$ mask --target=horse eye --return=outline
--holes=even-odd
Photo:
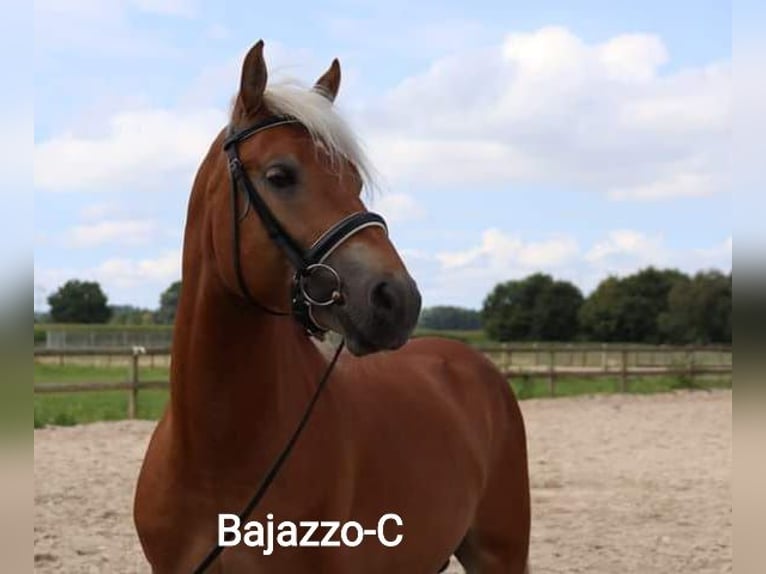
[[[278,189],[284,189],[295,185],[297,181],[297,177],[295,171],[288,167],[279,165],[268,168],[264,176],[271,186]]]

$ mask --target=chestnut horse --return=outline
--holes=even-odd
[[[391,548],[368,536],[357,546],[275,548],[272,554],[243,544],[226,548],[207,571],[246,573],[434,574],[454,553],[469,573],[525,573],[531,525],[525,430],[519,406],[506,380],[484,355],[458,342],[433,338],[408,341],[420,311],[420,294],[387,235],[382,219],[367,212],[359,195],[373,173],[360,147],[332,104],[340,84],[340,68],[337,59],[311,90],[280,84],[266,86],[267,73],[260,41],[246,55],[229,125],[214,141],[200,167],[190,196],[183,248],[182,288],[173,335],[170,402],[150,441],[137,485],[134,519],[143,549],[154,573],[191,573],[218,541],[219,513],[239,514],[287,442],[313,395],[329,360],[305,331],[333,330],[345,338],[348,351],[341,354],[303,434],[250,520],[260,521],[353,521],[372,529],[386,513],[396,513],[403,524],[387,523],[386,540],[401,534],[400,545]],[[283,314],[290,310],[295,252],[304,253],[332,229],[333,239],[300,291],[310,312],[303,326]]]

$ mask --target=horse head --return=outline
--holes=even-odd
[[[291,308],[311,333],[333,330],[344,336],[351,353],[359,355],[400,347],[407,341],[419,317],[421,301],[419,291],[387,234],[384,219],[367,211],[361,199],[363,187],[372,185],[373,171],[359,143],[333,104],[339,90],[341,74],[337,58],[310,90],[291,84],[267,85],[267,69],[263,55],[263,41],[257,42],[244,59],[239,92],[235,100],[224,144],[212,169],[201,169],[199,177],[208,177],[204,207],[211,231],[215,266],[223,284],[233,297],[245,297],[266,311]]]

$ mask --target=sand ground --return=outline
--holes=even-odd
[[[731,432],[732,395],[730,391],[695,391],[644,396],[622,395],[532,400],[521,402],[527,426],[533,503],[531,559],[532,573],[719,573],[732,571]],[[34,560],[36,573],[131,573],[148,572],[134,532],[131,513],[135,480],[153,423],[140,420],[35,430],[35,491]],[[448,572],[463,572],[455,564]]]

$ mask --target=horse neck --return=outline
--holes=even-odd
[[[247,444],[245,451],[270,451],[269,443],[282,440],[287,427],[294,425],[316,384],[324,361],[316,348],[289,317],[275,317],[249,306],[225,289],[213,278],[186,272],[175,325],[172,355],[170,412],[171,426],[180,445],[190,459],[202,457],[216,463],[220,457],[235,462],[226,447]]]

